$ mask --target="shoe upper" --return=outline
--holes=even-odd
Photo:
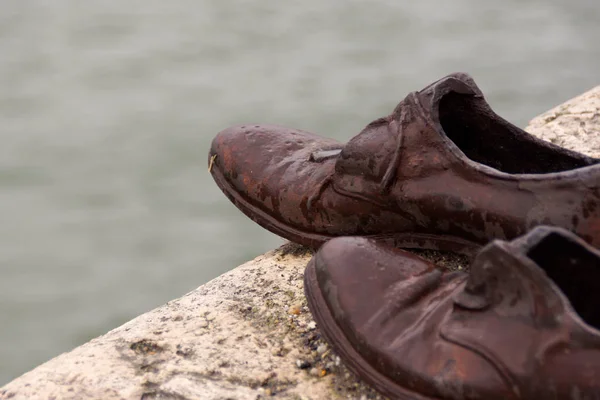
[[[509,239],[516,237],[541,224],[560,226],[576,232],[587,241],[600,246],[600,167],[598,160],[556,146],[538,139],[499,117],[491,109],[473,80],[467,74],[453,74],[405,98],[387,119],[390,135],[375,134],[368,128],[346,143],[337,163],[333,189],[348,196],[367,197],[401,213],[410,223],[407,228],[419,232],[441,232],[483,243],[492,238]],[[371,148],[386,149],[377,153],[364,150],[367,142]]]
[[[364,239],[335,239],[325,244],[315,257],[316,281],[335,320],[317,322],[338,325],[362,359],[351,362],[366,362],[405,389],[434,398],[462,400],[467,399],[600,399],[600,311],[595,307],[600,301],[600,253],[564,230],[544,227],[533,230],[521,240],[510,243],[495,241],[484,248],[473,261],[470,274],[441,272],[425,261]]]
[[[329,236],[419,233],[460,237],[482,244],[493,238],[512,239],[541,224],[555,225],[574,231],[588,242],[600,247],[600,161],[539,140],[496,115],[486,102],[480,90],[467,74],[451,74],[418,92],[411,93],[387,116],[374,121],[346,144],[298,130],[266,125],[232,127],[218,134],[213,142],[210,155],[217,156],[214,162],[237,195],[281,223],[303,232],[317,233]]]

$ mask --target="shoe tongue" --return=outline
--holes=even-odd
[[[600,330],[600,311],[597,306],[600,299],[600,252],[569,231],[560,228],[545,226],[538,226],[527,235],[510,243],[524,254],[544,272],[544,276],[553,283],[562,294],[571,307],[585,323]]]
[[[584,322],[600,330],[600,312],[595,306],[600,298],[600,252],[584,242],[572,233],[561,228],[545,226],[538,226],[525,235],[509,243],[498,241],[492,242],[479,253],[472,264],[470,276],[464,289],[455,299],[456,305],[473,310],[492,308],[504,315],[515,315],[528,316],[534,321],[551,325],[557,322],[567,310],[574,310]]]
[[[472,264],[469,278],[463,291],[459,292],[455,298],[455,303],[462,308],[473,310],[493,309],[495,313],[507,317],[517,317],[523,320],[528,320],[535,324],[555,325],[565,310],[563,300],[555,290],[552,282],[544,272],[524,253],[523,249],[505,242],[495,241],[485,247],[476,257]]]
[[[443,96],[451,92],[484,97],[471,77],[463,73],[456,73],[447,76],[418,92],[410,94],[398,104],[391,115],[374,121],[345,145],[338,158],[335,169],[339,178],[336,186],[348,192],[365,193],[379,193],[387,191],[396,178],[399,163],[406,152],[418,151],[422,159],[431,160],[442,160],[438,153],[443,146],[434,144],[442,140],[440,134],[432,128],[431,122],[439,120],[438,102]],[[420,163],[416,163],[414,167],[415,171],[420,171]]]

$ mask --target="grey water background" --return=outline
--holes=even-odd
[[[371,120],[389,113],[404,96],[453,71],[470,71],[497,112],[523,127],[534,116],[600,83],[600,3],[596,0],[513,0],[490,2],[475,0],[401,2],[397,0],[293,1],[265,0],[142,0],[3,0],[0,9],[0,386],[33,367],[177,296],[282,243],[281,239],[259,228],[234,208],[214,184],[207,170],[207,151],[213,137],[220,129],[237,123],[268,122],[289,125],[347,141]]]

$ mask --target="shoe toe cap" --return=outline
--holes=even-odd
[[[224,174],[233,175],[243,172],[250,172],[257,174],[265,171],[283,161],[290,161],[308,159],[310,152],[339,143],[334,141],[316,136],[310,133],[294,129],[273,125],[236,125],[228,128],[217,134],[212,143],[209,155],[209,166],[212,158],[213,166],[219,167]]]
[[[361,237],[340,237],[328,241],[320,250],[315,257],[315,267],[318,283],[321,291],[324,295],[331,311],[335,315],[343,316],[344,321],[338,322],[356,327],[364,323],[387,302],[386,295],[392,286],[416,276],[426,273],[435,269],[434,265],[412,254],[402,250],[378,244],[371,240]]]

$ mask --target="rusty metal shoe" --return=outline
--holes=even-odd
[[[398,246],[450,250],[468,253],[495,238],[512,239],[541,224],[560,226],[574,232],[597,247],[600,243],[600,161],[556,146],[538,139],[496,115],[486,102],[480,90],[468,75],[457,73],[446,77],[417,92],[409,94],[389,116],[374,121],[346,144],[298,130],[269,125],[248,125],[232,127],[220,132],[213,141],[209,156],[209,168],[218,186],[240,210],[263,227],[291,241],[315,247],[336,236],[368,236],[386,239]]]
[[[553,400],[600,400],[600,252],[566,230],[541,226],[513,242],[494,241],[481,250],[473,261],[470,274],[458,272],[442,272],[426,261],[402,250],[384,246],[368,239],[355,237],[333,239],[324,245],[310,262],[305,274],[305,291],[310,309],[322,333],[350,369],[381,392],[394,399],[511,400]]]

